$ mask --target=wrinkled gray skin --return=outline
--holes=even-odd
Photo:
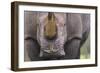
[[[38,37],[38,33],[37,26],[39,26],[40,22],[39,24],[40,21],[39,16],[40,13],[37,12],[25,11],[25,21],[24,19],[25,23],[24,21],[25,25],[25,31],[24,29],[25,37],[25,46],[24,46],[27,51],[28,51],[28,55],[29,57],[32,61],[39,60],[45,60],[60,59],[79,59],[80,57],[80,48],[87,38],[90,31],[90,15],[88,14],[82,14],[68,13],[64,14],[64,12],[63,15],[58,13],[59,14],[55,13],[55,14],[58,19],[58,21],[60,21],[61,18],[62,20],[62,22],[61,23],[59,22],[57,23],[60,24],[65,24],[64,27],[66,26],[66,32],[64,32],[64,35],[66,35],[62,38],[61,37],[63,36],[58,36],[62,39],[64,39],[63,42],[61,39],[60,43],[62,41],[63,43],[60,47],[62,48],[58,51],[61,53],[63,49],[64,52],[63,53],[64,56],[60,57],[54,57],[56,58],[48,57],[49,58],[40,57],[41,50],[42,44],[41,46],[41,41],[38,39],[41,37]],[[64,15],[64,18],[63,16]]]

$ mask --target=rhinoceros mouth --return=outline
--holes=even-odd
[[[65,54],[63,47],[59,46],[59,48],[56,43],[55,46],[53,42],[52,44],[43,48],[44,47],[41,48],[40,53],[40,57],[48,57],[50,58],[55,57],[53,58],[64,56]]]
[[[49,43],[48,46],[47,46],[43,48],[40,49],[43,51],[49,53],[54,53],[59,51],[59,48],[54,47],[57,45],[55,45],[52,43],[53,44]]]
[[[47,49],[43,50],[44,52],[51,53],[55,53],[60,49]]]
[[[50,51],[52,50],[41,50],[40,53],[40,57],[45,58],[53,58],[64,57],[65,56],[65,52],[63,50],[57,49],[58,50],[53,49],[55,50]]]

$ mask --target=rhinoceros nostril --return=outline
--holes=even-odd
[[[48,39],[52,40],[53,39],[57,36],[57,28],[54,14],[52,13],[48,13],[47,22],[47,23],[44,27],[44,36]]]

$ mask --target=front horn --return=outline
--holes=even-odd
[[[53,39],[57,36],[57,29],[56,22],[55,18],[54,13],[50,12],[49,11],[47,19],[47,23],[44,28],[44,36],[48,39],[52,40]]]

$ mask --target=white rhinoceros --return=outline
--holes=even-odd
[[[25,32],[25,48],[28,52],[28,55],[29,57],[32,61],[37,60],[44,60],[61,59],[79,59],[80,57],[80,48],[81,46],[87,38],[90,31],[90,16],[89,14],[69,13],[52,12],[39,12],[25,11],[25,29],[24,34]]]

